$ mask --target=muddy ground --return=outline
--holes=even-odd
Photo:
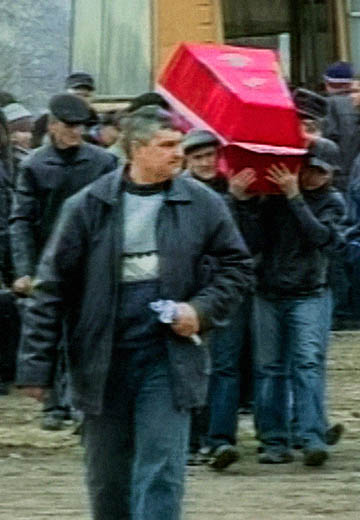
[[[216,473],[204,467],[192,468],[187,479],[187,493],[185,503],[185,520],[360,520],[360,333],[347,332],[334,334],[329,362],[329,386],[331,402],[331,422],[344,422],[346,429],[343,440],[332,451],[331,458],[323,468],[303,467],[300,452],[293,464],[278,466],[263,466],[256,462],[256,448],[251,421],[248,417],[240,418],[239,440],[243,459],[222,473]],[[61,432],[53,433],[42,432],[39,428],[40,406],[25,398],[13,388],[10,397],[0,397],[0,520],[45,520],[50,519],[89,520],[82,470],[82,452],[78,437],[72,433],[71,427]]]

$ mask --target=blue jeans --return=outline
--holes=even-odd
[[[115,349],[105,395],[103,413],[99,416],[85,416],[83,440],[85,444],[87,481],[94,520],[179,520],[181,513],[181,505],[184,489],[184,478],[189,432],[189,411],[174,409],[168,374],[168,363],[165,346],[149,347],[141,349]]]
[[[247,297],[239,307],[227,328],[215,330],[211,345],[212,349],[213,370],[210,380],[209,396],[210,412],[210,419],[208,439],[208,446],[215,447],[227,443],[235,445],[240,395],[240,364],[242,352],[250,338],[251,297]],[[253,370],[250,365],[247,370]]]
[[[323,296],[303,298],[268,300],[258,296],[254,300],[255,364],[255,413],[256,423],[260,437],[266,448],[281,451],[287,451],[291,444],[290,420],[291,416],[289,393],[293,392],[298,424],[298,435],[303,441],[304,449],[325,449],[325,437],[326,421],[324,400],[325,386],[326,356],[331,319],[331,300],[330,291],[326,291]]]

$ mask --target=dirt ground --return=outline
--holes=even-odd
[[[299,453],[295,462],[287,465],[273,466],[259,465],[256,461],[256,447],[250,418],[240,418],[239,438],[242,454],[242,460],[221,473],[216,473],[204,467],[191,468],[187,481],[187,493],[185,501],[185,520],[322,520],[360,520],[360,451],[359,447],[360,423],[360,332],[334,333],[329,362],[329,390],[331,405],[331,422],[343,422],[346,428],[343,440],[332,451],[330,460],[321,468],[304,467]],[[40,406],[22,396],[17,390],[13,389],[10,396],[0,398],[0,520],[45,520],[50,519],[89,520],[86,497],[83,484],[82,462],[82,450],[79,444],[79,437],[73,434],[71,428],[56,433],[44,432],[39,429]]]

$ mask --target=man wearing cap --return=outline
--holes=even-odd
[[[350,175],[354,160],[360,151],[360,99],[358,82],[354,81],[354,73],[351,64],[346,62],[336,62],[328,67],[324,77],[325,81],[326,90],[329,96],[328,100],[327,113],[323,123],[323,132],[324,136],[338,144],[340,151],[341,183],[337,182],[337,186],[347,198],[348,192]]]
[[[89,111],[85,101],[70,94],[60,94],[51,98],[49,105],[49,132],[51,143],[36,150],[23,164],[16,185],[10,219],[10,237],[12,258],[16,277],[12,287],[18,295],[28,295],[31,291],[37,265],[44,246],[50,236],[59,211],[64,200],[94,180],[116,168],[116,160],[114,156],[92,145],[83,143],[82,138],[83,123],[89,119]]]
[[[74,72],[67,77],[65,81],[65,87],[68,93],[75,95],[82,98],[87,101],[90,101],[95,92],[95,85],[94,78],[89,74],[85,72]]]
[[[183,141],[183,146],[186,162],[186,174],[204,183],[216,191],[223,194],[227,192],[227,183],[226,178],[217,171],[218,150],[220,142],[216,135],[209,131],[194,129],[187,133]]]
[[[94,520],[180,520],[189,424],[189,409],[204,405],[210,366],[205,331],[225,319],[237,297],[252,280],[252,262],[243,240],[233,225],[229,211],[219,196],[190,179],[175,175],[182,162],[181,134],[171,114],[158,107],[150,106],[141,108],[123,122],[123,143],[129,160],[124,167],[105,176],[66,201],[53,236],[46,249],[38,270],[38,281],[24,323],[24,337],[21,347],[17,379],[28,395],[41,400],[52,379],[57,331],[64,315],[68,328],[67,353],[75,403],[84,413],[83,438],[90,501]],[[175,316],[161,324],[149,305],[159,299],[175,301]],[[218,258],[218,268],[212,277],[207,276],[203,258],[208,255]]]
[[[331,96],[334,95],[343,95],[351,93],[353,86],[354,71],[351,63],[343,61],[339,61],[329,65],[326,70],[324,76],[325,89],[327,94]]]
[[[291,172],[284,166],[274,166],[268,170],[268,178],[278,186],[283,195],[274,195],[263,198],[253,197],[247,194],[247,189],[257,176],[251,168],[247,168],[231,179],[231,191],[237,201],[235,206],[239,218],[243,223],[244,236],[253,254],[260,254],[257,269],[258,289],[254,300],[255,368],[255,417],[261,444],[260,463],[271,464],[289,463],[293,460],[290,415],[290,388],[294,395],[298,422],[297,433],[303,447],[305,465],[316,466],[323,464],[328,456],[326,441],[326,415],[324,401],[326,361],[326,352],[330,327],[332,306],[328,282],[328,272],[330,259],[343,244],[342,226],[345,210],[343,199],[339,193],[330,187],[333,167],[321,158],[309,155],[299,174]]]
[[[251,295],[253,287],[249,287],[239,299],[233,314],[227,321],[226,325],[213,331],[211,337],[211,348],[213,368],[210,380],[208,410],[199,413],[193,412],[188,464],[193,465],[206,462],[214,469],[221,470],[238,460],[239,453],[236,447],[236,438],[240,397],[240,390],[246,390],[245,381],[252,385],[252,377],[242,377],[251,371],[250,335]],[[188,132],[183,141],[183,147],[186,163],[186,169],[183,175],[190,176],[225,197],[227,203],[228,182],[224,175],[218,172],[218,152],[221,143],[214,133],[207,130],[193,129]],[[216,270],[216,262],[212,259],[213,269]]]
[[[85,72],[74,72],[68,76],[65,81],[65,87],[67,92],[81,98],[88,104],[89,116],[88,120],[84,122],[84,126],[89,129],[99,123],[99,117],[96,111],[91,106],[91,102],[95,94],[95,82],[93,77],[89,74]],[[86,137],[87,133],[86,131],[83,135],[89,143],[94,141],[90,138]]]
[[[0,91],[0,105],[7,120],[10,134],[12,149],[12,154],[14,169],[14,173],[12,176],[12,183],[15,183],[17,175],[21,162],[29,155],[31,147],[31,136],[33,121],[33,117],[30,111],[21,104],[9,93],[4,91]]]

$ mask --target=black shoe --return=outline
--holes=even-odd
[[[321,466],[328,458],[328,454],[326,450],[324,449],[316,449],[310,450],[310,449],[304,451],[304,465],[309,466]]]
[[[266,450],[259,454],[258,458],[258,462],[262,464],[283,464],[290,463],[294,461],[294,456],[289,451],[281,452],[270,450]]]
[[[326,430],[325,438],[326,444],[332,446],[332,445],[336,445],[339,441],[343,434],[345,429],[343,424],[339,423],[338,423]]]
[[[239,459],[239,453],[237,449],[233,446],[229,444],[224,444],[216,448],[211,455],[208,463],[211,468],[218,470],[224,469]]]

